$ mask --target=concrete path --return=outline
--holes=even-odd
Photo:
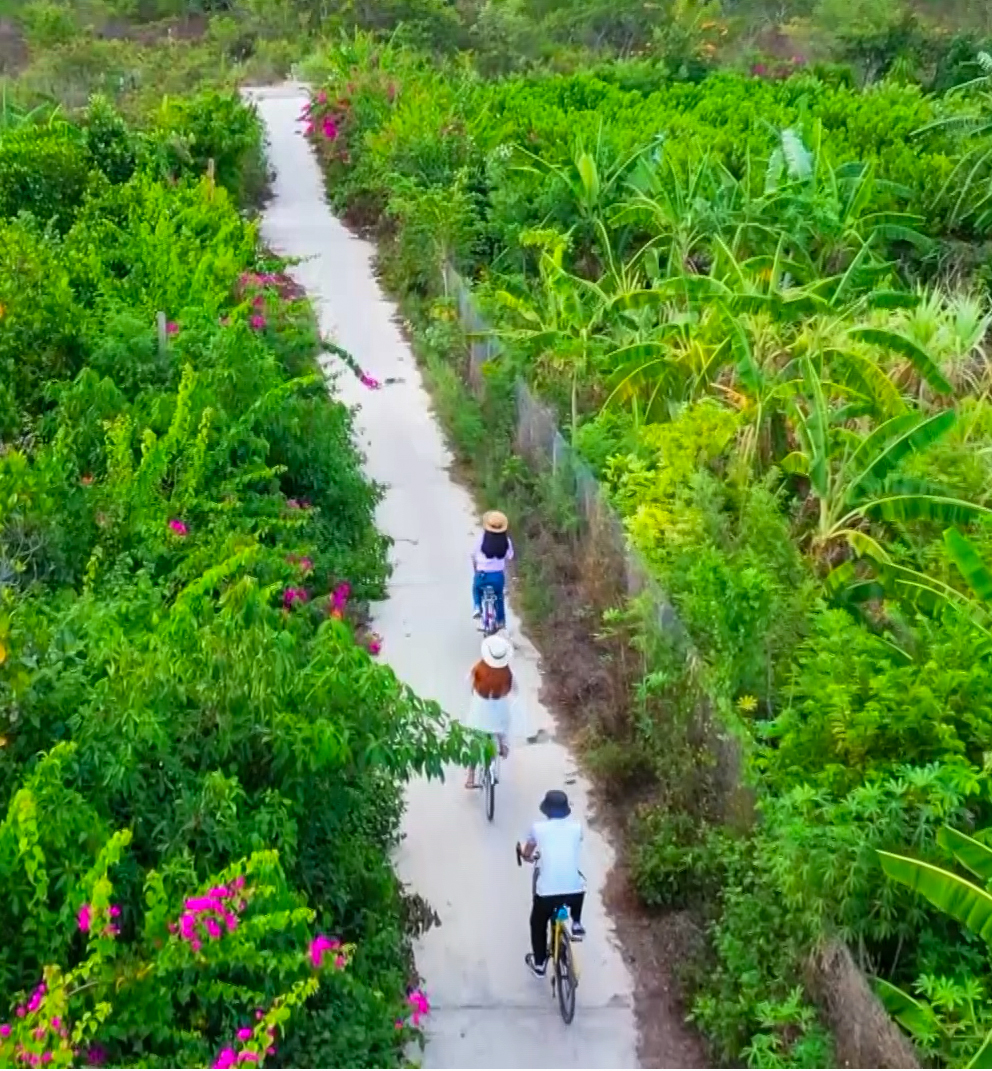
[[[585,921],[589,934],[581,950],[582,977],[573,1025],[564,1026],[552,1001],[549,982],[531,978],[522,961],[529,944],[530,869],[517,869],[512,846],[525,835],[547,788],[566,787],[579,816],[587,815],[587,784],[576,778],[574,759],[553,740],[554,723],[539,699],[541,680],[537,651],[521,634],[511,609],[510,624],[525,712],[498,790],[494,823],[487,824],[479,794],[464,791],[462,771],[451,770],[443,783],[418,781],[409,786],[404,840],[397,862],[402,879],[429,901],[442,920],[417,946],[417,962],[433,1005],[424,1066],[438,1068],[630,1068],[638,1065],[630,979],[604,911],[600,892],[613,858],[601,834],[588,830],[584,871],[590,884]],[[281,254],[309,258],[292,272],[317,302],[323,333],[350,351],[372,376],[401,381],[370,393],[350,373],[339,377],[339,393],[348,404],[358,406],[357,431],[369,475],[389,488],[378,515],[379,527],[395,539],[389,599],[376,610],[376,628],[384,637],[383,656],[401,679],[457,717],[467,709],[466,676],[479,651],[479,636],[471,619],[469,554],[480,519],[469,495],[449,474],[450,459],[415,362],[373,275],[373,247],[351,235],[325,205],[322,178],[296,121],[306,95],[297,86],[252,91],[268,130],[270,163],[276,171],[274,197],[262,222],[265,239]],[[524,737],[544,728],[550,742],[527,745]]]

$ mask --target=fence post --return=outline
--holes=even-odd
[[[214,158],[208,158],[207,173],[208,185],[211,196],[212,196],[215,186],[215,162]]]
[[[166,317],[164,311],[158,311],[157,316],[158,345],[160,356],[164,357],[167,350],[167,341],[168,337]]]

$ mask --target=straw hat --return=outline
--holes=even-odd
[[[492,510],[484,514],[483,519],[483,525],[485,530],[495,533],[503,533],[507,531],[508,527],[508,520],[504,513],[496,510]]]
[[[508,666],[511,654],[511,647],[507,640],[498,634],[494,634],[483,640],[481,650],[482,659],[485,664],[494,669],[504,668]]]

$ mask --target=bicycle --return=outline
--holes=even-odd
[[[495,745],[495,750],[493,755],[486,763],[482,771],[482,782],[481,786],[487,820],[493,822],[495,807],[495,788],[499,781],[499,768],[501,753],[499,740],[494,734],[491,738],[491,743]]]
[[[567,1026],[573,1022],[575,1011],[575,992],[578,985],[579,971],[572,938],[569,928],[569,909],[563,904],[559,904],[549,922],[549,958],[551,962],[551,979],[552,997],[557,999],[562,1020]],[[520,844],[516,843],[517,865],[521,866],[524,860]],[[539,853],[535,853],[529,862],[535,863],[540,859]],[[537,873],[535,869],[533,877],[533,886],[536,892]]]
[[[481,630],[486,637],[491,636],[499,631],[496,608],[497,604],[495,589],[490,585],[486,585],[483,589],[481,597]]]

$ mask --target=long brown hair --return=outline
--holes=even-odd
[[[472,672],[472,683],[474,691],[481,697],[485,699],[499,699],[508,695],[511,689],[513,679],[510,667],[493,668],[480,659],[474,666]]]

